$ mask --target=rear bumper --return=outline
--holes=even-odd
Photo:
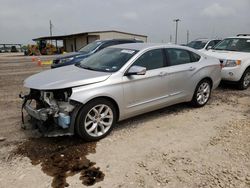
[[[213,85],[213,89],[216,89],[219,85],[221,81],[221,79],[216,79],[218,80],[214,81]]]

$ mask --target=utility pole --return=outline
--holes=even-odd
[[[189,42],[189,30],[187,30],[187,45]]]
[[[52,36],[52,28],[53,26],[51,20],[49,21],[50,29],[50,36]]]
[[[172,43],[172,35],[170,35],[170,43]]]
[[[49,21],[50,29],[50,37],[52,37],[52,28],[53,26],[51,20]],[[50,40],[51,45],[52,44],[52,40]]]
[[[177,40],[178,30],[178,22],[182,20],[178,19],[175,19],[172,21],[176,22],[176,29],[175,40],[175,44],[177,44]]]

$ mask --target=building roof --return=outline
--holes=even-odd
[[[68,35],[64,35],[50,36],[46,36],[33,39],[32,39],[33,41],[44,40],[62,40],[66,38],[70,38],[81,35],[92,35],[92,36],[97,34],[100,33],[114,32],[124,34],[134,35],[137,36],[144,37],[148,38],[147,37],[146,35],[137,34],[133,33],[125,32],[114,30],[109,30],[105,31],[97,31],[85,32],[72,34]]]

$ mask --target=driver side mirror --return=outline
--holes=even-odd
[[[145,67],[137,66],[134,66],[130,67],[126,74],[126,76],[133,75],[145,75],[146,73],[146,68]]]

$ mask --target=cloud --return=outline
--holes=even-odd
[[[132,20],[133,21],[138,20],[138,14],[135,12],[126,12],[125,15],[124,13],[122,17],[128,20]]]
[[[32,38],[49,35],[49,20],[52,20],[53,26],[53,35],[59,35],[98,30],[109,30],[113,29],[135,33],[144,34],[149,36],[148,40],[152,42],[159,42],[163,41],[168,42],[170,39],[170,34],[173,38],[175,34],[175,26],[173,19],[177,18],[181,19],[178,32],[178,38],[180,43],[186,42],[187,30],[190,30],[190,40],[200,37],[210,37],[217,36],[221,38],[234,35],[238,33],[248,33],[250,21],[249,14],[250,0],[210,0],[204,1],[191,0],[187,1],[179,0],[172,1],[172,0],[108,0],[104,1],[98,0],[58,0],[52,1],[48,0],[38,1],[33,4],[34,0],[22,0],[22,4],[19,0],[1,0],[0,11],[0,43],[30,43]]]
[[[235,13],[234,9],[233,9],[229,7],[221,6],[221,5],[217,3],[214,3],[202,10],[202,15],[205,15],[211,17],[224,17],[232,15]]]

